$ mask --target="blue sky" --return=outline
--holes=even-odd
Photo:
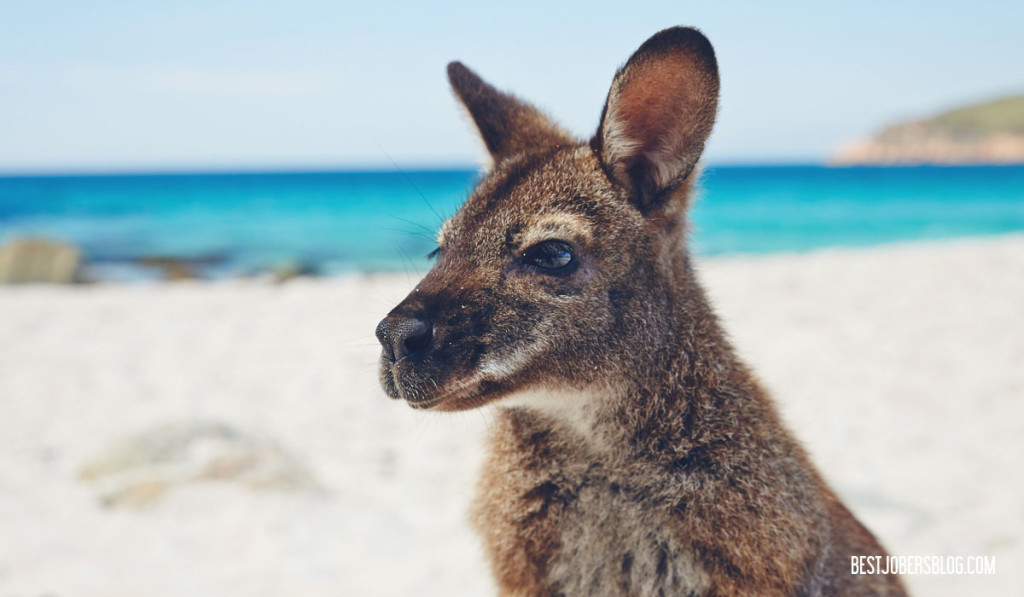
[[[591,2],[573,5],[548,1],[415,3],[294,0],[290,2],[193,1],[129,3],[5,0],[0,28],[0,171],[83,171],[344,168],[390,165],[390,160],[406,166],[466,165],[478,160],[481,150],[450,94],[443,69],[449,60],[460,59],[493,83],[529,99],[581,136],[592,134],[613,72],[641,42],[659,29],[679,23],[700,27],[717,48],[723,84],[719,121],[706,154],[709,162],[820,162],[843,141],[870,133],[888,122],[994,96],[1024,91],[1024,2],[747,2]]]

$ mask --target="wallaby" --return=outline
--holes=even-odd
[[[881,545],[846,509],[781,422],[772,402],[730,345],[697,280],[686,242],[686,218],[696,166],[716,116],[719,80],[713,47],[697,29],[676,27],[659,32],[644,43],[615,75],[596,135],[588,142],[577,140],[524,101],[493,88],[457,61],[447,67],[451,85],[477,127],[494,163],[462,207],[440,228],[435,264],[412,293],[379,324],[376,333],[383,347],[379,378],[386,392],[415,408],[454,411],[497,405],[473,515],[502,595],[905,595],[898,576],[851,574],[851,556],[885,556]]]

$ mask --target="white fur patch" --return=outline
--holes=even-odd
[[[451,218],[443,222],[437,234],[436,243],[437,241],[438,246],[443,246],[446,236],[451,226]]]
[[[618,118],[616,104],[612,102],[602,129],[603,134],[602,143],[603,159],[605,163],[612,166],[615,176],[622,182],[626,182],[628,175],[621,167],[622,163],[637,153],[642,143],[628,136],[625,131],[625,124]]]
[[[557,239],[570,240],[578,242],[588,243],[592,239],[593,233],[590,225],[584,217],[571,213],[554,213],[545,215],[532,222],[529,229],[514,240],[522,249],[546,240]]]
[[[496,405],[506,408],[521,408],[534,411],[563,423],[585,438],[589,439],[593,438],[597,414],[605,397],[602,392],[590,390],[541,389],[522,390],[501,399]]]
[[[532,345],[515,350],[511,355],[500,358],[486,358],[477,370],[481,378],[497,381],[508,377],[522,369],[535,355],[542,351],[544,347],[543,343]]]

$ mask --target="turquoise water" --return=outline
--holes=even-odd
[[[438,224],[455,210],[472,187],[476,174],[471,170],[450,171],[281,173],[93,176],[0,177],[0,243],[15,237],[38,236],[67,240],[79,245],[98,277],[146,277],[146,270],[132,264],[141,256],[171,256],[200,260],[204,276],[245,275],[286,263],[300,262],[323,274],[357,271],[395,271],[423,269]],[[693,214],[695,250],[702,255],[787,252],[834,246],[862,246],[898,241],[990,235],[1024,230],[1024,167],[831,168],[814,166],[716,167],[703,172],[700,197]]]

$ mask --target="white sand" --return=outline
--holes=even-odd
[[[37,596],[485,595],[494,591],[465,518],[488,411],[450,415],[419,413],[386,398],[376,384],[374,325],[414,282],[401,277],[296,282],[279,287],[250,283],[14,288],[0,289],[0,597]],[[775,394],[791,426],[840,493],[893,553],[908,555],[994,555],[996,576],[915,576],[907,580],[918,595],[1023,595],[1024,580],[1024,235],[997,239],[706,262],[701,272],[737,345]],[[214,420],[275,439],[308,466],[327,490],[326,494],[259,492],[228,482],[196,482],[177,488],[147,509],[103,508],[92,486],[76,477],[83,464],[113,439],[154,425],[190,419]]]

